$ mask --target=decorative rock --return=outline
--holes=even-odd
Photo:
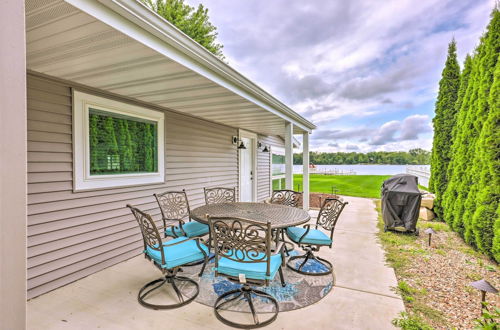
[[[432,210],[432,209],[434,205],[434,198],[432,197],[423,197],[421,203],[421,207],[424,207],[430,210]]]
[[[435,218],[435,214],[430,210],[428,208],[422,207],[421,206],[419,214],[419,218],[420,218],[427,221],[432,220]]]

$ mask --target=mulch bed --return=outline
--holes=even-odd
[[[317,193],[310,193],[310,208],[316,209],[320,209],[322,202],[327,198],[339,198],[339,196],[333,194]]]
[[[442,313],[446,324],[445,326],[442,321],[425,320],[437,329],[448,329],[453,327],[460,329],[470,329],[474,327],[474,319],[481,316],[481,292],[469,286],[471,282],[484,278],[495,287],[500,289],[500,269],[496,263],[474,251],[454,232],[438,231],[432,238],[432,245],[428,248],[428,235],[421,233],[415,243],[421,252],[412,259],[397,276],[399,280],[404,280],[413,287],[426,291],[420,299],[428,306]],[[486,299],[492,306],[500,307],[500,296],[496,294],[487,294]],[[411,309],[413,307],[411,303],[407,303],[407,308]]]

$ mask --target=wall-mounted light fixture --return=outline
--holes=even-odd
[[[246,147],[243,141],[239,139],[238,138],[237,136],[233,136],[232,139],[232,143],[235,145],[237,145],[237,149],[246,149]]]
[[[259,141],[257,143],[257,148],[259,151],[262,147],[262,152],[269,152],[270,150],[269,151],[269,146],[267,145],[265,145]]]

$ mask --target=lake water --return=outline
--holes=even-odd
[[[331,171],[355,175],[393,175],[402,173],[406,173],[406,165],[316,165],[316,173],[320,173],[326,171],[331,172]],[[294,165],[294,173],[302,173],[302,165]],[[427,167],[430,165],[420,165],[419,166]]]

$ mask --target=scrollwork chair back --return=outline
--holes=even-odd
[[[248,263],[266,262],[266,275],[270,276],[271,236],[271,224],[269,221],[266,225],[246,219],[231,217],[208,217],[212,237],[214,242],[215,258],[215,266],[217,270],[219,260],[222,257],[239,262]]]
[[[318,215],[316,224],[316,228],[321,227],[326,230],[330,232],[330,238],[332,238],[335,227],[340,215],[347,204],[347,202],[344,202],[336,198],[328,198],[325,199]]]
[[[159,194],[154,194],[160,208],[165,228],[166,226],[166,221],[177,221],[181,220],[186,219],[190,220],[190,209],[188,199],[185,190],[180,191],[169,191]]]
[[[227,203],[236,202],[236,193],[235,188],[215,187],[213,188],[204,188],[205,200],[207,205],[221,203]]]
[[[144,252],[148,247],[153,250],[159,251],[161,255],[162,264],[166,263],[165,262],[165,258],[161,236],[155,223],[150,215],[130,205],[126,205],[131,211],[136,219],[140,228],[143,239],[144,247]]]
[[[270,203],[273,204],[278,204],[290,206],[295,207],[299,207],[302,201],[302,197],[303,193],[291,190],[274,190],[271,197]]]

